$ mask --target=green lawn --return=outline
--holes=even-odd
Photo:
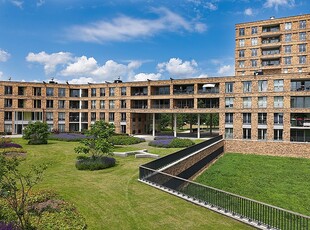
[[[196,179],[197,182],[247,197],[290,210],[304,214],[310,215],[310,159],[253,155],[248,155],[232,153],[227,153]]]
[[[42,182],[36,189],[51,189],[55,191],[59,194],[66,200],[75,204],[78,210],[85,218],[88,225],[89,229],[250,229],[250,227],[204,208],[197,206],[137,181],[138,177],[138,166],[150,160],[151,159],[135,159],[133,156],[125,158],[117,157],[117,167],[99,171],[77,171],[74,165],[76,156],[73,149],[78,143],[71,142],[49,141],[48,145],[33,146],[27,145],[25,140],[18,139],[14,141],[22,145],[28,151],[26,159],[21,166],[25,168],[32,164],[38,164],[45,163],[49,165]],[[121,151],[148,148],[149,152],[163,155],[179,150],[177,149],[157,149],[152,147],[148,147],[146,143],[141,143],[137,145],[128,147],[119,147],[114,151]]]

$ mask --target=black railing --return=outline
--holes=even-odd
[[[164,167],[189,155],[216,142],[222,140],[222,135],[220,135],[213,138],[200,143],[187,148],[176,152],[172,154],[165,156],[153,161],[143,165],[144,167],[156,170]]]
[[[208,186],[196,183],[179,177],[173,176],[163,172],[148,168],[144,166],[140,166],[140,180],[170,192],[176,195],[200,204],[211,209],[216,210],[242,220],[255,224],[258,226],[277,229],[285,229],[308,230],[310,227],[310,217],[267,204],[221,190]]]

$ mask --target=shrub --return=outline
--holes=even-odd
[[[169,148],[169,145],[172,140],[173,139],[158,139],[160,140],[156,140],[149,142],[149,146],[158,147]]]
[[[195,144],[192,140],[188,139],[183,139],[171,137],[167,138],[160,138],[153,141],[149,142],[149,146],[157,147],[170,148],[182,148],[191,146]]]
[[[14,143],[1,143],[0,146],[0,148],[22,148],[22,146],[18,144]]]
[[[0,144],[6,143],[10,143],[13,141],[11,140],[13,139],[9,138],[2,137],[0,141]]]
[[[90,156],[92,157],[87,157],[79,158],[76,162],[76,168],[79,170],[91,170],[89,171],[99,170],[112,167],[115,166],[116,162],[116,161],[114,158],[105,156]]]
[[[117,136],[113,136],[109,138],[109,142],[110,142],[114,145],[130,145],[137,144],[143,142],[145,142],[145,139],[136,137],[121,135],[115,135]]]
[[[14,223],[8,223],[0,222],[0,229],[3,230],[17,230],[18,229]]]
[[[32,145],[36,145],[47,144],[47,140],[43,140],[35,139],[34,140],[30,140],[29,139],[28,144]]]
[[[47,144],[48,135],[49,135],[48,127],[47,123],[43,123],[39,121],[32,123],[30,123],[25,127],[23,137],[24,139],[29,140],[28,144]]]
[[[172,139],[177,138],[173,136],[157,136],[153,139],[155,140],[159,140]]]
[[[49,138],[51,140],[67,141],[68,142],[75,141],[77,142],[82,140],[86,138],[89,138],[87,137],[83,134],[79,133],[54,133],[50,135]]]
[[[0,153],[6,154],[13,153],[26,153],[26,150],[25,150],[21,148],[2,148],[1,150],[0,148]]]

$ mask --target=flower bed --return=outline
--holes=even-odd
[[[116,135],[109,138],[109,142],[110,142],[114,145],[130,145],[137,144],[143,142],[145,142],[145,139],[141,138],[135,137],[124,135]]]
[[[154,141],[149,142],[149,146],[165,148],[181,148],[188,147],[194,145],[194,143],[192,140],[188,139],[183,139],[172,137],[168,136],[170,137],[161,136],[163,137],[158,137],[154,138]]]
[[[65,141],[69,142],[71,141],[75,141],[77,142],[83,139],[87,138],[84,134],[78,133],[53,133],[55,134],[51,134],[49,137],[50,140],[54,140]]]
[[[114,158],[105,156],[93,156],[89,157],[85,156],[78,156],[76,164],[76,168],[79,170],[91,170],[89,171],[99,170],[112,167],[115,166],[116,162],[116,161]]]

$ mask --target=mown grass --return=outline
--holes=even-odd
[[[310,159],[254,155],[248,155],[233,153],[227,153],[196,179],[196,182],[204,184],[227,191],[270,204],[286,209],[310,216]]]
[[[89,229],[251,229],[248,226],[201,207],[195,205],[146,185],[137,181],[138,177],[138,166],[152,159],[136,159],[132,156],[126,158],[116,157],[117,163],[116,167],[98,171],[78,171],[75,167],[75,163],[76,155],[73,150],[79,143],[73,142],[49,141],[48,145],[35,146],[27,145],[25,140],[17,139],[15,142],[22,144],[27,151],[27,156],[22,165],[23,168],[27,168],[32,164],[48,164],[48,168],[44,176],[44,181],[35,189],[52,189],[62,196],[66,200],[75,204],[78,210],[85,218],[88,225]],[[180,149],[158,149],[147,146],[147,143],[141,143],[137,145],[126,147],[117,147],[117,151],[124,151],[148,148],[149,152],[159,154],[162,156]]]

